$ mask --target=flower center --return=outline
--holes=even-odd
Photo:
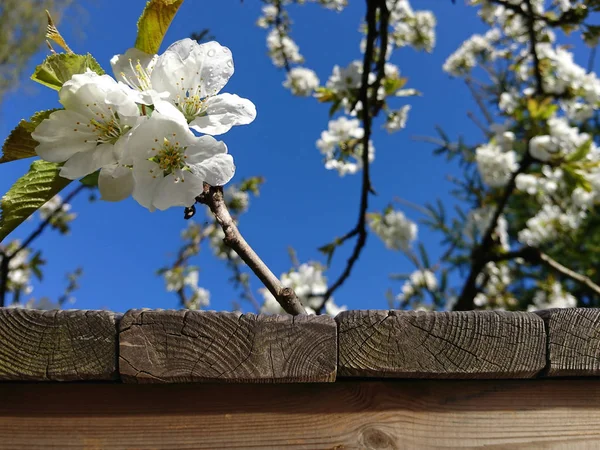
[[[97,140],[98,144],[106,144],[106,143],[114,145],[116,142],[130,127],[121,125],[115,116],[107,120],[101,120],[91,119],[90,124],[98,138]]]
[[[185,159],[187,158],[185,154],[186,147],[181,147],[179,142],[172,143],[165,137],[162,145],[160,149],[152,148],[159,151],[149,160],[159,165],[158,166],[164,177],[177,171],[181,177],[182,175],[180,171],[186,167]],[[179,177],[176,177],[176,181],[179,181]]]
[[[131,87],[137,90],[142,91],[150,90],[151,86],[150,71],[143,67],[139,59],[138,58],[137,63],[134,64],[133,60],[130,57],[129,63],[131,70],[134,75],[129,77],[123,72],[121,72],[121,75],[127,82]]]
[[[201,99],[199,95],[195,94],[190,96],[189,91],[185,96],[177,95],[177,99],[175,105],[184,115],[187,121],[189,122],[199,116],[205,115],[206,108],[205,105],[205,98]]]

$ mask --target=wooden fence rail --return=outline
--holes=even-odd
[[[505,448],[600,449],[600,309],[559,309],[535,312],[457,312],[347,311],[335,316],[275,316],[221,312],[133,310],[122,315],[104,311],[43,311],[4,308],[0,314],[0,449],[20,450],[39,449],[322,449]]]
[[[159,310],[133,310],[121,315],[105,311],[46,311],[0,308],[0,381],[120,381],[128,383],[214,382],[276,383],[331,382],[343,378],[513,379],[564,376],[596,376],[600,374],[600,309],[554,309],[535,313],[490,311],[446,312],[382,311],[374,310],[342,312],[335,319],[328,316],[263,315],[216,312]]]

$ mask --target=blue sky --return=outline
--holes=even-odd
[[[246,238],[277,275],[291,268],[286,247],[294,246],[301,262],[315,259],[323,261],[316,248],[353,228],[357,219],[360,175],[342,178],[324,168],[315,142],[328,123],[328,107],[313,99],[296,98],[281,86],[285,74],[273,66],[266,53],[265,31],[255,26],[261,3],[255,0],[186,1],[163,41],[165,45],[208,27],[215,39],[232,50],[236,72],[224,90],[253,100],[259,113],[254,124],[236,128],[222,136],[238,166],[234,181],[258,174],[267,178],[260,197],[251,201],[251,207],[239,225]],[[51,230],[35,243],[48,261],[43,282],[35,284],[34,296],[58,297],[65,284],[64,273],[80,265],[85,269],[75,307],[83,309],[178,308],[176,297],[165,291],[163,281],[154,271],[172,259],[180,243],[180,231],[186,226],[179,208],[151,214],[131,199],[117,204],[100,202],[90,203],[82,196],[72,205],[78,216],[66,238]],[[413,105],[406,130],[390,136],[376,124],[374,138],[377,154],[371,170],[377,197],[371,197],[371,211],[383,209],[396,195],[420,205],[438,198],[450,205],[446,175],[457,171],[432,153],[433,146],[411,139],[417,135],[434,135],[434,125],[440,125],[453,137],[462,133],[475,141],[481,137],[465,113],[475,108],[463,83],[442,73],[441,67],[446,57],[468,36],[483,29],[474,8],[444,0],[415,0],[415,9],[432,9],[438,20],[438,42],[433,54],[399,51],[392,60],[409,79],[407,87],[419,89],[425,96],[408,100]],[[314,69],[324,83],[334,64],[344,65],[360,57],[358,27],[364,12],[364,2],[353,0],[341,15],[313,4],[289,8],[294,21],[293,35],[306,59],[306,66]],[[78,8],[65,15],[61,30],[76,53],[91,52],[107,71],[111,57],[134,45],[137,19],[146,0],[115,1],[85,2],[85,14]],[[354,309],[387,308],[384,291],[391,287],[397,293],[401,283],[388,280],[389,273],[410,271],[414,269],[402,255],[386,250],[377,237],[372,234],[350,280],[336,293],[336,302]],[[25,79],[18,89],[6,97],[0,108],[0,139],[4,138],[21,118],[27,118],[36,111],[57,106],[57,93]],[[211,309],[228,310],[238,295],[227,282],[230,273],[205,247],[195,262],[201,267],[200,284],[211,291]],[[0,191],[4,193],[19,176],[26,172],[31,159],[0,166]],[[337,253],[327,275],[333,281],[343,268],[352,246],[348,245]],[[420,227],[419,236],[434,257],[440,253],[439,237]],[[32,225],[27,223],[8,238],[25,237]],[[403,208],[411,219],[419,219],[418,212]],[[257,279],[252,278],[253,288],[261,287]],[[41,51],[35,62],[42,61],[45,51]]]

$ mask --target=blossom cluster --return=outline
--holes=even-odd
[[[354,174],[362,168],[363,141],[364,131],[358,119],[352,119],[342,116],[337,119],[330,121],[328,130],[322,132],[321,137],[316,143],[317,147],[324,156],[325,168],[329,170],[337,170],[339,175]],[[371,141],[369,141],[368,156],[369,162],[373,161],[375,156],[375,150]]]
[[[288,272],[281,275],[280,280],[284,288],[292,288],[308,314],[314,314],[316,309],[320,307],[323,301],[323,295],[327,290],[327,280],[324,276],[322,267],[317,263],[310,262],[302,264],[298,267]],[[260,312],[277,314],[285,312],[284,311],[273,295],[266,289],[262,287],[261,292],[264,298],[264,302]],[[347,308],[337,306],[331,297],[324,303],[324,309],[327,314],[334,316]]]
[[[401,293],[397,295],[396,299],[401,302],[406,301],[422,290],[435,291],[438,287],[438,282],[434,273],[429,268],[412,272],[401,288]]]
[[[210,303],[210,292],[198,285],[199,279],[199,272],[197,268],[193,267],[188,267],[184,269],[180,267],[165,270],[163,274],[166,285],[166,290],[170,292],[177,292],[186,288],[190,289],[192,293],[190,297],[186,299],[185,307],[189,309],[200,309],[209,305]]]
[[[215,186],[225,185],[235,173],[233,158],[227,152],[227,146],[213,137],[227,132],[232,126],[247,124],[254,120],[256,113],[253,103],[236,95],[220,92],[234,72],[233,60],[230,50],[213,41],[201,45],[189,38],[173,43],[162,55],[150,55],[133,48],[110,59],[115,78],[90,71],[75,75],[59,90],[59,99],[64,109],[54,112],[36,128],[32,136],[39,144],[35,150],[42,159],[63,164],[60,173],[63,178],[74,179],[99,171],[99,187],[102,198],[109,201],[120,201],[132,195],[137,202],[150,210],[163,210],[173,206],[192,206],[204,183]]]
[[[407,251],[410,247],[411,243],[417,238],[418,227],[416,223],[407,218],[402,212],[390,209],[383,214],[373,213],[368,214],[368,225],[375,234],[380,237],[388,249]]]

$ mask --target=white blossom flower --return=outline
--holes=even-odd
[[[402,301],[407,300],[420,290],[425,289],[429,291],[435,291],[438,286],[438,282],[434,273],[428,269],[420,270],[414,271],[404,283],[402,287],[402,292],[397,296],[397,300]]]
[[[484,236],[490,226],[495,211],[493,207],[484,207],[471,210],[468,215],[463,232],[470,243],[476,245],[481,237]],[[496,227],[493,233],[501,247],[505,252],[510,250],[508,231],[508,223],[506,219],[503,215],[500,215],[497,220]]]
[[[159,95],[153,88],[151,75],[159,56],[148,54],[136,48],[130,48],[123,54],[115,55],[110,61],[115,78],[120,82],[125,84],[131,88],[130,95],[136,102],[146,105],[151,105],[153,102],[153,98]]]
[[[267,4],[262,7],[262,15],[257,21],[257,25],[261,28],[265,29],[275,22],[278,10],[277,6],[271,4]]]
[[[508,114],[512,114],[518,105],[518,98],[516,93],[510,92],[504,92],[500,95],[499,106],[498,104],[500,110]]]
[[[213,41],[202,44],[188,38],[174,43],[161,55],[157,59],[150,76],[152,88],[160,93],[165,92],[170,95],[167,99],[157,95],[153,100],[155,109],[162,114],[178,119],[181,112],[192,129],[201,133],[213,135],[222,134],[230,130],[232,126],[249,124],[256,118],[256,109],[251,101],[232,94],[218,94],[234,73],[233,59],[230,50]]]
[[[407,250],[411,244],[417,237],[418,228],[416,223],[410,220],[400,211],[391,210],[387,212],[382,216],[381,214],[369,214],[368,219],[368,223],[373,232],[381,238],[388,249],[397,250]]]
[[[305,308],[308,314],[314,313],[316,308],[320,307],[323,300],[322,296],[327,290],[327,282],[319,265],[314,263],[305,263],[287,273],[282,274],[280,278],[283,287],[292,288],[295,292],[298,298]],[[264,303],[260,312],[271,313],[283,313],[284,311],[276,300],[269,291],[264,288],[260,290],[264,298]],[[325,305],[325,313],[335,315],[346,308],[344,307],[338,307],[334,302],[333,298],[329,298]]]
[[[558,282],[554,282],[550,288],[550,293],[543,290],[537,291],[534,295],[533,304],[528,306],[528,311],[556,308],[572,308],[577,307],[577,299],[572,295],[564,290],[563,286]]]
[[[319,80],[315,72],[309,69],[301,67],[296,67],[291,69],[287,76],[286,80],[283,84],[283,86],[291,90],[294,95],[303,96],[307,96],[314,92],[319,86]]]
[[[104,171],[113,171],[124,153],[127,141],[126,136],[140,119],[140,112],[135,102],[114,79],[107,75],[98,75],[91,71],[81,74],[77,74],[64,84],[59,93],[59,100],[66,109],[54,112],[35,129],[31,136],[40,143],[36,148],[36,153],[44,160],[54,162],[65,162],[60,171],[62,178],[77,179],[101,169],[101,176]],[[131,191],[121,191],[116,195],[105,185],[100,185],[101,196],[109,200],[120,200],[130,195]],[[118,174],[123,185],[127,185],[126,179],[132,176],[129,170]]]
[[[451,75],[458,76],[469,73],[477,64],[477,58],[482,58],[486,60],[493,60],[496,56],[493,45],[499,40],[501,35],[499,29],[493,28],[484,35],[475,34],[463,43],[453,54],[449,56],[443,66],[443,70]]]
[[[38,209],[40,217],[43,221],[47,220],[51,217],[54,217],[54,219],[62,221],[64,223],[69,222],[75,219],[76,215],[75,213],[69,213],[72,207],[69,203],[63,203],[61,196],[57,194]]]
[[[411,105],[406,105],[397,111],[395,111],[388,115],[387,120],[384,126],[388,133],[393,133],[405,128],[408,117],[408,113],[411,109]]]
[[[274,28],[269,33],[267,37],[267,45],[273,64],[277,67],[284,67],[287,61],[288,64],[295,63],[299,64],[304,62],[304,59],[300,53],[297,44],[280,28]]]
[[[564,211],[557,205],[544,204],[541,210],[533,217],[527,220],[526,224],[526,228],[518,233],[518,240],[522,243],[531,246],[536,247],[546,242],[557,239],[563,234],[578,229],[585,216],[583,211],[572,210]]]
[[[362,159],[363,149],[363,145],[361,140],[364,134],[364,130],[360,126],[360,121],[356,119],[349,119],[344,116],[329,122],[328,130],[322,132],[321,137],[316,144],[317,147],[325,157],[325,168],[329,170],[337,170],[340,176],[357,173],[363,166]],[[375,151],[371,141],[369,141],[368,158],[369,162],[374,161]]]
[[[489,143],[481,146],[476,149],[476,159],[479,172],[484,182],[492,187],[502,187],[508,182],[513,172],[518,169],[518,164],[516,160],[516,153],[513,151],[503,151],[499,145]]]
[[[363,67],[363,62],[357,60],[352,62],[346,67],[334,66],[333,71],[326,84],[326,87],[330,89],[335,93],[339,95],[347,95],[352,90],[360,89],[362,79]],[[368,82],[371,84],[375,81],[376,77],[375,73],[370,73]]]
[[[228,155],[226,145],[210,136],[196,137],[188,128],[183,118],[178,121],[162,115],[155,111],[150,118],[136,128],[129,139],[128,148],[128,156],[132,160],[135,185],[133,196],[136,201],[151,211],[157,209],[164,210],[172,206],[192,206],[195,202],[195,197],[202,192],[204,182],[214,186],[224,185],[232,178],[235,170],[232,157]]]

